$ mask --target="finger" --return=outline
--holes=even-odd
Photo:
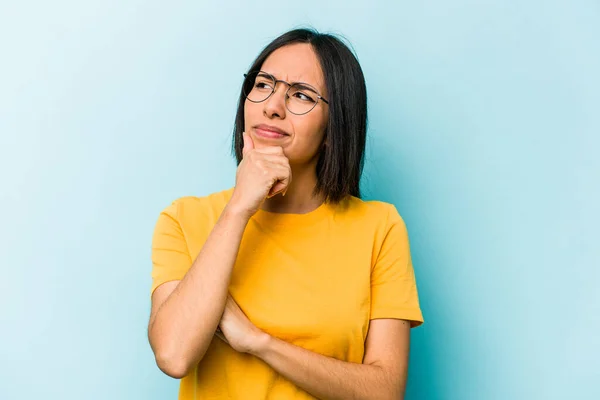
[[[228,340],[226,338],[222,333],[216,332],[215,331],[215,336],[216,336],[226,343],[229,344]]]
[[[256,156],[256,160],[259,161],[257,160],[265,161],[271,164],[279,166],[289,167],[289,159],[283,155],[269,154],[261,154]]]
[[[291,181],[291,169],[289,165],[278,161],[274,162],[269,160],[261,160],[259,163],[263,170],[266,170],[268,176],[275,181],[280,180]]]
[[[256,152],[264,154],[275,154],[284,155],[283,148],[280,146],[267,146],[256,149]]]
[[[288,185],[282,182],[277,182],[271,189],[267,197],[267,198],[271,198],[281,193],[284,197],[287,190],[288,186]]]
[[[286,168],[282,167],[275,167],[274,169],[277,175],[276,176],[277,180],[275,184],[271,188],[267,197],[272,197],[282,192],[286,191],[290,184],[292,179],[291,176],[291,171],[289,167]]]
[[[254,149],[254,144],[249,134],[247,134],[244,132],[242,133],[243,139],[243,147],[242,152],[244,157],[249,151],[250,151]]]
[[[285,191],[285,187],[282,185],[278,183],[276,188],[275,185],[271,190],[267,196],[267,198],[271,198],[279,194],[281,194]]]

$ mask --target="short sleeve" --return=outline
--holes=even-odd
[[[394,206],[390,204],[387,233],[384,238],[371,274],[371,319],[388,318],[404,319],[411,321],[411,327],[419,326],[424,322],[419,303],[416,281],[411,258],[409,240],[406,225]]]
[[[191,266],[192,262],[182,228],[178,220],[177,203],[175,202],[161,212],[156,223],[152,241],[151,257],[152,261],[152,270],[151,274],[152,278],[151,295],[156,288],[165,282],[182,279]]]

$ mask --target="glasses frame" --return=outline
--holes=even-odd
[[[271,97],[275,91],[277,83],[280,82],[288,85],[285,95],[285,106],[287,110],[291,113],[295,115],[304,115],[308,113],[314,109],[320,100],[329,105],[329,101],[322,97],[316,89],[312,85],[302,82],[298,82],[291,84],[283,80],[278,80],[271,74],[265,71],[259,70],[260,71],[255,71],[244,74],[244,78],[243,93],[246,99],[254,103],[261,103],[265,101]],[[307,111],[303,113],[296,113],[290,110],[288,106],[287,100],[289,91],[293,85],[302,85],[311,89],[317,95],[317,100],[312,107]],[[248,75],[253,74],[258,74],[260,73],[265,74],[273,80],[274,84],[272,88],[271,93],[264,99],[260,101],[255,101],[250,99],[246,93],[245,86]]]

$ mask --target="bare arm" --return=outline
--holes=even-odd
[[[344,400],[348,399],[365,400],[400,400],[404,398],[408,368],[410,333],[410,325],[408,321],[392,319],[372,320],[365,346],[365,356],[362,364],[347,362],[322,355],[269,336],[263,338],[262,343],[252,353],[270,365],[273,369],[293,382],[298,386],[318,398],[330,400]]]
[[[249,218],[244,214],[228,206],[222,214],[190,269],[181,281],[167,282],[156,289],[152,297],[152,308],[148,330],[149,340],[159,368],[168,375],[179,379],[186,375],[203,357],[211,341],[224,309],[231,274],[237,255],[242,236]]]
[[[281,147],[267,147],[255,150],[251,139],[244,133],[244,157],[238,168],[234,193],[211,232],[194,262],[181,281],[166,282],[155,289],[152,298],[152,307],[148,330],[149,341],[160,369],[168,375],[175,378],[183,378],[202,359],[211,341],[222,316],[227,298],[231,275],[237,256],[244,231],[250,218],[259,208],[265,198],[286,190],[291,181],[291,169]]]
[[[251,354],[263,360],[277,372],[301,388],[314,396],[324,400],[400,400],[404,398],[408,368],[410,340],[410,321],[396,319],[371,319],[365,345],[365,353],[361,364],[344,361],[323,355],[276,338],[258,329],[247,317],[230,295],[220,325],[222,332],[215,334],[230,345],[235,351]]]

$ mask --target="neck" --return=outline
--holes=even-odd
[[[288,188],[285,196],[279,194],[271,198],[267,198],[264,202],[261,208],[265,211],[277,213],[305,214],[318,208],[323,202],[323,198],[321,195],[313,196],[313,192],[317,182],[316,176],[314,168],[309,168],[298,170],[292,168],[292,183]]]

